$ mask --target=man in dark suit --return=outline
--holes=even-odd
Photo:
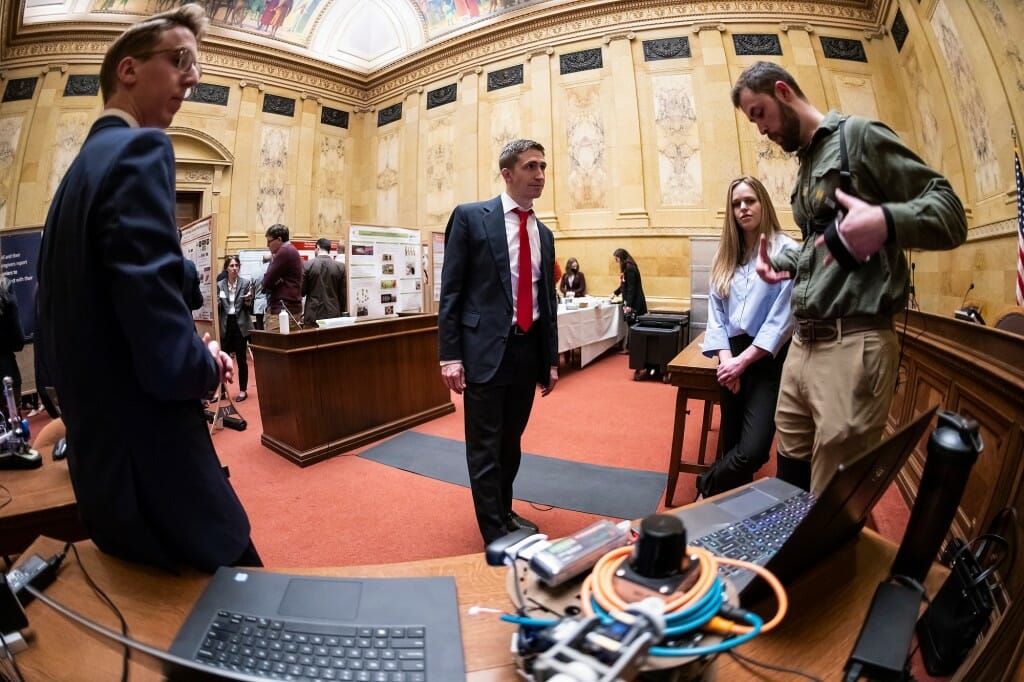
[[[113,555],[174,570],[183,564],[210,572],[222,565],[262,565],[250,539],[249,519],[217,460],[200,400],[234,377],[231,360],[208,335],[199,339],[182,293],[184,266],[174,218],[175,186],[174,150],[164,130],[201,76],[196,49],[208,20],[199,5],[190,4],[134,24],[109,47],[99,74],[105,107],[57,190],[47,218],[40,253],[37,323],[39,348],[55,388],[67,428],[69,469],[81,517],[96,546]]]
[[[331,241],[325,238],[319,238],[316,243],[315,257],[305,263],[301,290],[304,297],[303,324],[304,328],[316,329],[316,319],[327,319],[341,316],[346,307],[346,284],[344,264],[335,260],[331,255]]]
[[[498,163],[507,191],[492,200],[456,206],[447,225],[439,307],[440,358],[443,381],[448,388],[464,396],[467,463],[478,524],[485,544],[522,527],[536,529],[536,525],[512,512],[513,485],[521,460],[520,439],[528,421],[538,382],[545,397],[558,381],[557,315],[554,280],[554,235],[534,216],[533,203],[544,188],[546,166],[543,146],[531,140],[515,140],[504,147]]]

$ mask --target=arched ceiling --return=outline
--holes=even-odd
[[[629,9],[666,4],[653,0],[583,2],[579,0],[197,0],[211,17],[210,37],[218,42],[260,52],[261,47],[273,54],[288,54],[336,67],[347,76],[369,78],[436,46],[456,47],[461,40],[518,25],[528,31],[530,17],[564,14],[566,20],[596,11],[623,11],[623,22],[629,22]],[[92,34],[107,28],[114,29],[175,5],[179,0],[2,0],[9,24],[4,36],[8,46],[22,38],[80,31]],[[690,17],[720,20],[731,13],[736,18],[763,16],[785,17],[787,12],[805,20],[820,16],[873,18],[880,23],[891,0],[815,0],[707,2],[676,0]]]

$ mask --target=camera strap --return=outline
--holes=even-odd
[[[837,209],[836,218],[830,222],[823,234],[827,248],[833,257],[844,270],[854,270],[860,267],[862,263],[855,258],[846,247],[839,234],[838,227],[844,215],[842,209]],[[848,117],[840,118],[838,126],[840,158],[840,179],[839,188],[848,194],[852,194],[852,178],[849,168],[849,160],[845,135],[845,124]]]

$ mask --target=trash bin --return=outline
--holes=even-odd
[[[689,344],[689,311],[652,310],[648,313],[639,317],[638,322],[642,324],[647,322],[670,323],[674,323],[680,325],[680,341],[677,353]]]
[[[633,379],[658,378],[667,381],[667,364],[679,353],[681,340],[681,325],[677,322],[651,320],[646,322],[641,321],[630,327],[629,346],[629,367],[635,371]]]

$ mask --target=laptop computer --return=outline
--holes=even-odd
[[[465,679],[464,663],[454,578],[336,578],[305,576],[223,567],[218,570],[190,612],[170,648],[171,655],[214,669],[240,672],[266,679],[374,679],[418,682]]]
[[[818,497],[777,478],[761,479],[742,489],[672,512],[684,521],[689,544],[704,547],[717,555],[746,560],[765,567],[783,582],[787,582],[857,534],[863,527],[870,512],[892,482],[934,417],[937,406],[926,410],[871,449],[841,465]],[[749,570],[721,567],[721,572],[730,579],[745,604],[752,603],[768,592],[766,583]]]

